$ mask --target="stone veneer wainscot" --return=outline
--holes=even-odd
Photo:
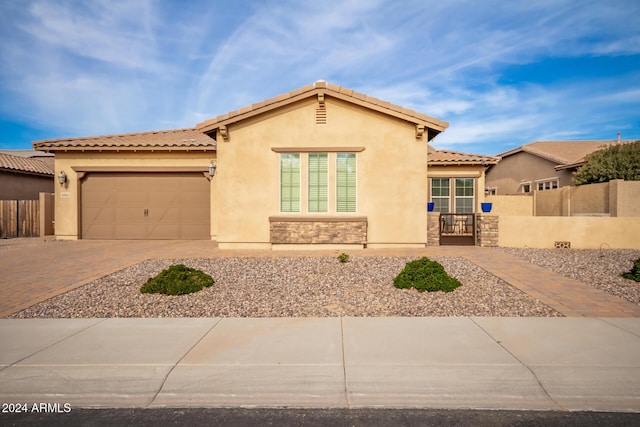
[[[270,240],[272,244],[367,244],[367,217],[353,217],[270,217]]]

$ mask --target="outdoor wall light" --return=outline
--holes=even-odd
[[[65,172],[61,170],[57,177],[58,179],[58,181],[61,186],[65,184],[67,181],[67,176]]]
[[[215,164],[213,160],[209,163],[208,169],[210,177],[213,177],[215,174],[217,166],[216,163]]]

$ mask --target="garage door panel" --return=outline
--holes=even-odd
[[[131,240],[148,239],[147,235],[146,224],[117,224],[113,227],[114,233],[112,239],[127,240]]]
[[[82,238],[109,239],[210,239],[210,182],[200,173],[89,173],[82,183]]]

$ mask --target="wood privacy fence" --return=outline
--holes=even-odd
[[[40,205],[39,200],[0,200],[0,238],[33,237],[38,237],[40,234],[40,223],[39,219],[40,215]]]

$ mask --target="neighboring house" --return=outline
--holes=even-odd
[[[447,128],[449,123],[322,81],[197,124],[197,128],[94,137],[35,141],[34,148],[56,153],[56,174],[65,176],[63,185],[56,183],[56,234],[59,239],[216,239],[220,248],[293,248],[304,245],[322,244],[326,247],[424,247],[427,241],[428,156],[436,156],[427,143]],[[435,163],[431,167],[452,172],[451,179],[468,178],[473,180],[473,205],[477,207],[477,188],[482,188],[482,159],[476,156],[475,161],[453,160],[461,170]]]
[[[586,140],[582,141],[541,141],[530,143],[509,151],[497,155],[501,160],[497,165],[490,168],[487,173],[486,190],[488,194],[499,195],[522,193],[529,193],[535,190],[539,191],[555,189],[565,186],[573,185],[572,178],[574,173],[584,162],[586,156],[600,149],[616,143],[625,143],[633,141],[607,140]]]
[[[39,153],[32,150],[4,150],[0,152],[0,200],[38,200],[40,192],[48,192],[50,193],[54,191],[54,176],[53,159],[52,155],[44,153]]]
[[[447,150],[437,150],[429,145],[428,152],[428,171],[430,200],[434,203],[434,211],[445,213],[475,213],[480,212],[480,203],[484,200],[485,172],[488,167],[498,164],[499,158],[491,156],[465,153]]]

